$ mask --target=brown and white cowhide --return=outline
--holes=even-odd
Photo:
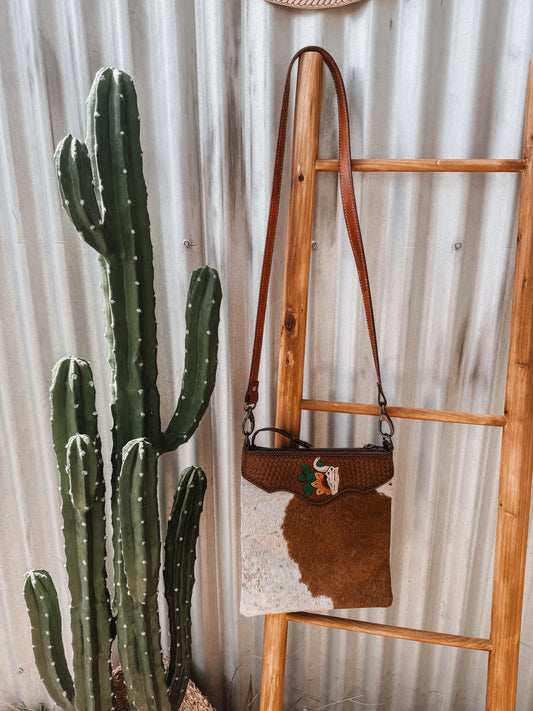
[[[241,614],[248,616],[302,610],[314,611],[390,605],[392,601],[389,564],[390,542],[391,484],[366,494],[346,492],[327,505],[313,506],[294,494],[281,491],[268,493],[241,478],[241,536],[242,570]]]

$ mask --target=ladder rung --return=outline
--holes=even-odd
[[[502,427],[506,425],[506,417],[502,415],[497,415],[461,412],[444,410],[437,410],[388,406],[387,413],[394,418],[414,419],[431,421],[489,426]],[[301,410],[373,415],[380,415],[380,409],[379,405],[340,402],[306,399],[302,399],[300,405]]]
[[[352,171],[369,172],[503,172],[520,173],[526,169],[527,163],[526,159],[411,159],[407,160],[397,159],[352,159]],[[333,172],[338,171],[339,163],[337,159],[316,159],[316,171]]]
[[[340,618],[333,616],[301,612],[287,613],[287,620],[308,624],[350,631],[354,631],[394,638],[462,648],[486,651],[491,651],[492,645],[490,639],[478,638],[412,629],[381,624]]]

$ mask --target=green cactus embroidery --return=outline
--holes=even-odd
[[[137,100],[132,78],[119,70],[106,68],[97,73],[87,101],[87,135],[85,143],[68,135],[56,148],[55,161],[63,205],[80,236],[98,253],[109,362],[111,369],[112,455],[110,489],[113,536],[115,590],[112,606],[106,582],[105,487],[92,374],[88,362],[72,357],[62,359],[54,368],[51,392],[52,432],[59,472],[67,573],[70,593],[74,676],[68,668],[61,638],[61,620],[55,587],[47,571],[32,570],[25,575],[24,592],[31,624],[35,660],[45,686],[56,703],[67,711],[111,711],[109,652],[115,634],[131,707],[148,711],[169,711],[180,706],[187,686],[191,657],[190,606],[198,525],[206,484],[205,474],[197,467],[188,467],[180,477],[164,545],[166,553],[164,580],[170,620],[170,664],[165,674],[162,663],[157,598],[161,552],[159,516],[157,501],[157,462],[159,454],[174,450],[193,435],[208,405],[215,382],[221,288],[216,270],[206,266],[196,270],[191,278],[186,307],[185,364],[180,396],[174,415],[165,431],[161,430],[157,383],[157,350],[152,252],[146,188],[143,175]]]
[[[307,496],[311,496],[315,493],[315,489],[313,488],[313,484],[316,480],[316,476],[311,463],[312,461],[311,459],[310,462],[302,465],[302,474],[298,475],[298,480],[303,483],[303,488],[304,492]]]
[[[318,458],[313,461],[312,459],[302,465],[302,474],[298,475],[298,481],[303,482],[303,491],[308,496],[335,495],[338,490],[338,470],[335,468],[330,468],[320,459]],[[334,489],[331,488],[329,481],[325,475],[325,470],[334,469],[336,474],[335,480],[333,483]]]

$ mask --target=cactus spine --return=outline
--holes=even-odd
[[[162,662],[157,594],[161,549],[157,493],[157,460],[160,453],[172,451],[191,437],[208,405],[215,382],[221,290],[217,272],[206,266],[195,271],[191,278],[186,308],[185,363],[181,391],[176,410],[165,432],[161,431],[157,377],[157,349],[152,252],[146,188],[143,176],[136,91],[128,74],[108,67],[97,72],[87,103],[87,134],[85,143],[68,135],[56,148],[55,160],[63,204],[80,237],[98,253],[111,378],[112,446],[110,489],[113,536],[115,595],[110,609],[105,570],[105,492],[92,377],[89,364],[77,358],[65,358],[54,367],[52,391],[52,430],[60,477],[68,581],[73,603],[71,608],[74,660],[73,683],[58,642],[54,646],[61,675],[42,673],[52,662],[41,649],[45,615],[54,615],[54,639],[59,633],[57,596],[48,575],[35,570],[26,575],[25,592],[33,630],[36,662],[51,696],[67,711],[111,709],[109,674],[110,646],[116,629],[120,659],[131,705],[140,711],[165,711],[178,708],[184,695],[190,669],[190,603],[198,526],[205,488],[205,474],[194,466],[182,472],[166,536],[165,586],[170,610],[171,646],[170,665],[165,675]],[[46,591],[42,598],[33,591],[44,579]]]

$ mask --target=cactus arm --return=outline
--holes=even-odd
[[[61,618],[56,589],[48,572],[43,570],[32,570],[25,574],[23,590],[31,625],[32,643],[36,666],[48,692],[56,704],[67,711],[75,711],[74,700],[74,686],[66,661],[61,634]]]
[[[88,435],[100,450],[95,411],[95,393],[90,365],[85,361],[71,356],[58,361],[53,370],[51,391],[51,412],[52,436],[60,477],[61,510],[63,521],[64,542],[68,583],[72,603],[70,609],[70,625],[74,636],[73,645],[80,636],[82,627],[81,611],[79,605],[74,602],[81,600],[83,587],[80,577],[81,560],[78,542],[80,521],[70,495],[70,482],[67,467],[67,446],[71,437],[79,432]],[[80,676],[75,672],[75,679]]]
[[[104,68],[97,73],[88,98],[87,107],[87,145],[92,166],[96,197],[107,230],[117,245],[127,250],[130,243],[140,247],[139,259],[151,258],[151,242],[143,237],[149,233],[149,219],[147,207],[147,194],[142,167],[142,152],[140,142],[140,124],[136,93],[133,82],[127,74],[116,69]]]
[[[100,440],[98,434],[95,404],[95,392],[91,368],[88,362],[71,356],[62,359],[54,366],[50,391],[51,409],[52,438],[60,472],[62,485],[67,489],[68,485],[66,474],[66,446],[71,436],[77,433],[87,434],[99,450]]]
[[[221,296],[220,281],[216,271],[206,266],[197,270],[192,274],[188,293],[186,315],[185,362],[181,391],[176,410],[162,438],[162,451],[171,451],[188,440],[196,429],[208,405],[215,381],[217,362],[218,330]]]
[[[102,220],[95,196],[91,166],[86,145],[68,134],[58,145],[55,152],[56,171],[63,204],[79,235],[91,246],[101,254],[107,255],[109,251],[101,225]]]
[[[76,526],[68,535],[74,539],[77,552],[76,560],[67,559],[67,570],[76,564],[77,570],[68,572],[72,576],[76,575],[80,593],[78,598],[72,598],[71,611],[72,641],[74,653],[74,673],[77,708],[89,711],[111,711],[110,667],[109,662],[111,644],[109,598],[106,586],[105,553],[105,486],[102,460],[91,439],[86,435],[77,434],[71,437],[67,445],[67,472],[70,484],[69,495],[75,514]]]
[[[129,440],[144,436],[156,446],[160,437],[159,398],[157,388],[155,300],[153,285],[153,262],[146,188],[143,174],[138,107],[134,84],[128,75],[115,69],[105,68],[97,73],[88,98],[86,143],[90,159],[96,199],[103,218],[103,230],[112,255],[106,262],[101,262],[102,286],[106,300],[105,312],[110,364],[112,369],[112,401],[117,437],[114,455],[116,459],[115,474],[119,474],[121,450]]]
[[[110,646],[110,611],[106,583],[105,560],[105,489],[100,439],[98,433],[95,405],[95,392],[90,365],[85,361],[69,356],[59,361],[54,368],[51,388],[52,434],[60,475],[60,486],[65,536],[66,567],[71,598],[70,618],[74,656],[74,675],[78,708],[90,709],[93,703],[99,703],[102,711],[110,708],[110,691],[108,662]]]
[[[191,627],[190,606],[194,577],[194,568],[199,522],[207,483],[205,474],[199,467],[190,466],[182,472],[179,479],[168,524],[165,546],[165,566],[164,570],[165,592],[168,608],[171,639],[170,646],[170,659],[166,676],[166,680],[172,709],[178,709],[185,695],[190,672],[191,658]]]
[[[157,593],[160,557],[160,542],[157,500],[158,499],[156,470],[157,466],[157,458],[152,446],[147,440],[140,439],[128,443],[123,451],[123,461],[119,485],[119,509],[124,565],[129,593],[136,602],[141,603],[145,602]]]
[[[125,619],[123,607],[118,609],[118,635],[119,653],[130,700],[136,709],[143,708],[150,710],[170,709],[161,658],[160,633],[157,596],[160,560],[160,530],[158,510],[157,479],[157,455],[148,440],[138,439],[130,442],[124,447],[122,465],[119,481],[119,514],[124,573],[131,602],[132,619]],[[128,639],[123,639],[122,630],[128,634]],[[121,593],[124,599],[124,589]]]
[[[85,238],[103,256],[100,260],[109,361],[112,371],[112,406],[116,435],[113,455],[115,480],[118,475],[122,447],[132,439],[145,436],[156,446],[160,437],[159,396],[157,389],[155,302],[153,286],[153,269],[146,187],[143,175],[138,106],[133,82],[126,73],[105,67],[96,74],[87,102],[87,134],[85,144],[76,141],[78,176],[81,154],[84,179],[90,163],[90,181],[86,180],[84,186],[93,192],[92,201],[84,198],[84,209],[90,204],[100,217],[101,241],[105,246]],[[67,148],[73,142],[66,138],[58,148],[57,159],[60,183],[63,190],[76,180],[67,180],[59,161],[74,163]],[[76,228],[80,232],[80,216],[68,211]],[[80,203],[74,200],[67,210]]]

